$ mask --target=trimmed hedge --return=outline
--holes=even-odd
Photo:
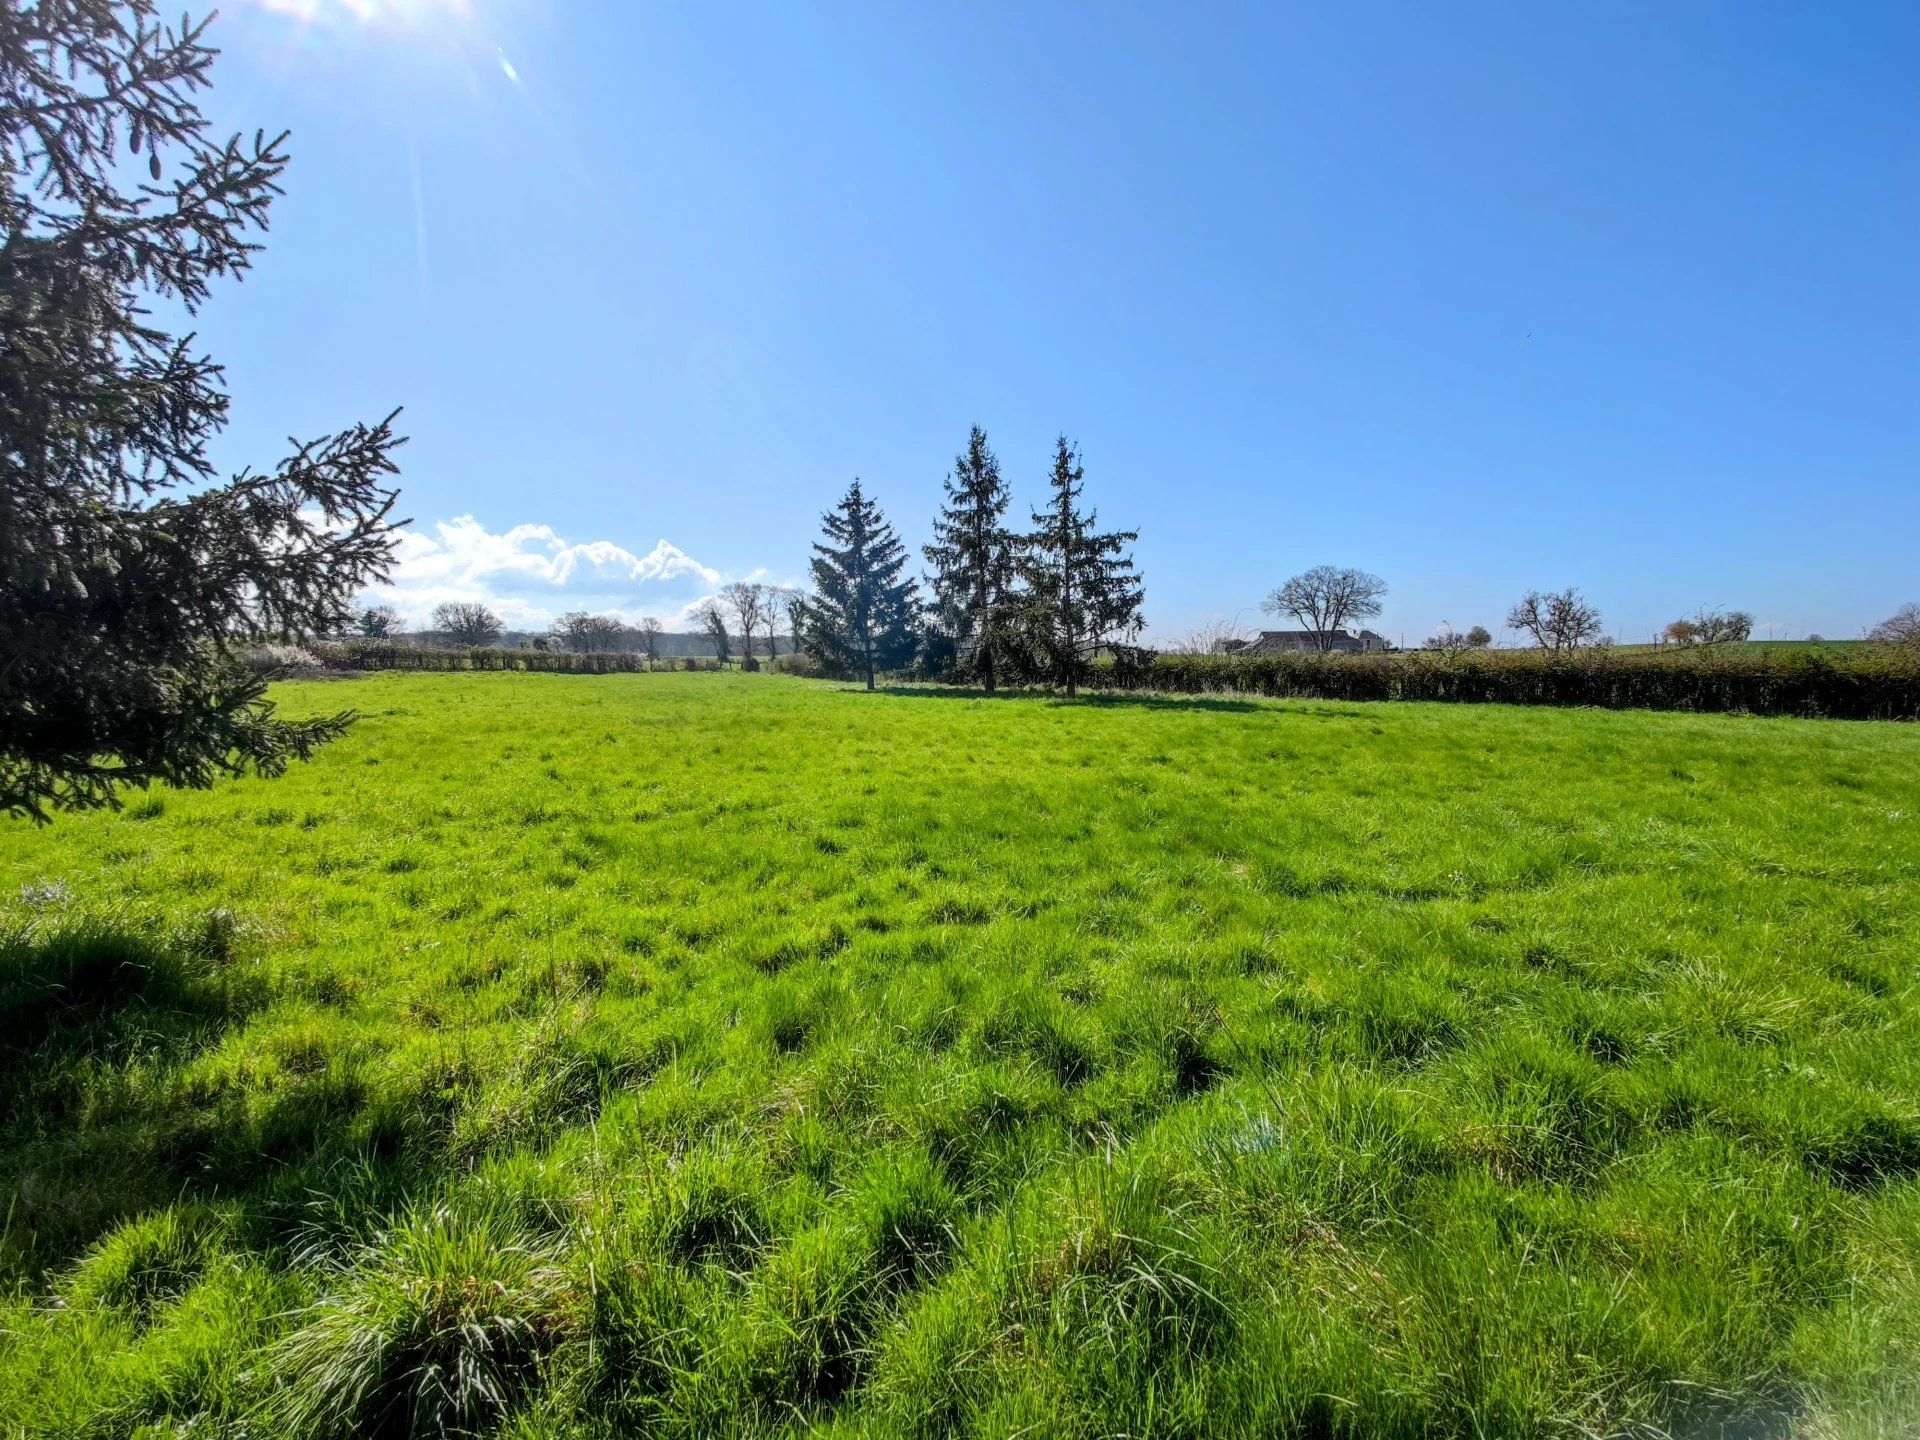
[[[1484,652],[1450,658],[1431,652],[1361,655],[1284,654],[1258,657],[1157,655],[1143,666],[1100,670],[1093,684],[1176,693],[1219,693],[1361,701],[1408,700],[1615,708],[1640,708],[1864,719],[1920,719],[1920,649],[1861,645],[1842,652],[1801,651],[1773,654],[1754,648],[1661,652],[1591,649],[1555,654],[1537,650]]]
[[[418,645],[379,639],[351,639],[324,643],[314,647],[316,655],[331,668],[348,670],[457,671],[517,671],[570,674],[604,674],[675,670],[719,670],[719,663],[711,657],[671,657],[650,663],[644,655],[631,653],[577,653],[564,651],[493,647],[454,648]]]
[[[1663,651],[1588,649],[1556,655],[1537,650],[1487,651],[1449,658],[1433,652],[1356,655],[1284,654],[1258,657],[1165,655],[1133,650],[1093,668],[1088,687],[1184,694],[1214,693],[1361,701],[1403,700],[1727,712],[1861,719],[1920,719],[1920,648],[1861,645],[1838,651],[1798,650],[1774,652],[1751,646]],[[319,659],[334,670],[517,671],[568,674],[601,674],[720,669],[712,657],[670,657],[651,664],[642,655],[480,647],[456,649],[357,638],[314,646]],[[806,659],[782,656],[773,667],[810,673]]]

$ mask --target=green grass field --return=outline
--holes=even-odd
[[[282,687],[286,711],[361,710],[351,736],[281,779],[135,797],[124,812],[0,826],[0,1190],[0,1436],[835,1434],[1412,1436],[1910,1434],[1920,1411],[1920,727],[1456,706],[869,694],[769,676],[396,676]]]

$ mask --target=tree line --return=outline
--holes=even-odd
[[[1381,577],[1352,567],[1319,565],[1290,578],[1270,592],[1261,607],[1265,612],[1295,618],[1311,641],[1309,648],[1331,653],[1349,625],[1379,616],[1389,587]],[[1593,645],[1612,647],[1615,639],[1605,633],[1600,609],[1571,586],[1559,591],[1529,591],[1507,611],[1505,626],[1529,640],[1534,648],[1556,654]],[[1735,644],[1750,640],[1756,621],[1748,610],[1702,607],[1691,616],[1674,620],[1662,629],[1656,643],[1685,647]],[[1443,623],[1421,648],[1451,656],[1492,647],[1492,632],[1477,624],[1461,630]],[[1870,641],[1901,644],[1920,640],[1920,605],[1909,604],[1867,634]],[[1214,625],[1193,632],[1182,647],[1188,654],[1229,653],[1245,643],[1231,625]]]
[[[777,626],[795,592],[759,582],[732,582],[693,612],[694,632],[707,640],[723,663],[732,661],[737,640],[743,659],[750,665],[756,653],[779,658],[782,635]],[[645,614],[630,622],[608,614],[577,610],[566,612],[550,622],[545,632],[516,642],[536,650],[557,649],[576,654],[634,654],[652,661],[685,656],[660,618]],[[395,606],[363,603],[352,618],[351,636],[363,640],[409,640],[466,649],[495,647],[508,638],[504,620],[484,602],[450,601],[435,606],[427,630],[409,635]]]

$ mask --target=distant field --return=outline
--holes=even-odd
[[[1641,651],[1668,651],[1691,648],[1723,654],[1736,654],[1743,650],[1752,650],[1767,653],[1814,651],[1829,651],[1840,652],[1873,648],[1873,643],[1862,639],[1780,640],[1751,639],[1747,641],[1722,644],[1709,647],[1680,647],[1650,644],[1629,644],[1615,647],[1619,649]]]
[[[289,712],[358,707],[352,735],[282,779],[135,798],[125,813],[0,825],[0,1277],[0,1435],[279,1436],[493,1430],[519,1437],[746,1434],[1396,1436],[1906,1434],[1920,1402],[1920,726],[1474,706],[880,693],[767,676],[384,675],[282,688]]]

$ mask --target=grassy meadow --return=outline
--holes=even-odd
[[[1653,713],[1108,696],[1076,703],[925,689],[878,694],[766,675],[386,675],[280,687],[285,712],[361,711],[351,735],[281,779],[133,797],[124,812],[0,825],[0,1436],[660,1435],[1883,1436],[1920,1425],[1920,726]]]

